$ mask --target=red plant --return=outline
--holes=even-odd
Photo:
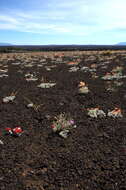
[[[22,127],[17,127],[12,130],[14,132],[12,133],[19,134],[23,132],[21,128]]]
[[[13,135],[20,135],[23,131],[21,127],[18,126],[13,129],[9,128],[5,128],[6,132]]]

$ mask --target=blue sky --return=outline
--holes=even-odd
[[[34,45],[51,44],[117,44],[115,43],[126,41],[126,0],[62,0],[64,1],[58,0],[0,0],[0,42],[4,42],[23,45],[24,44]]]

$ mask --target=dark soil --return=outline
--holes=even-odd
[[[60,62],[56,64],[56,60],[52,63],[51,58],[46,58],[46,64],[42,67],[37,67],[44,54],[43,53],[37,54],[33,53],[25,55],[36,59],[32,68],[23,68],[22,65],[17,66],[10,64],[16,62],[23,62],[23,54],[7,54],[5,60],[2,60],[2,54],[0,55],[2,64],[8,65],[8,71],[9,77],[5,78],[0,78],[0,138],[5,144],[0,146],[1,151],[0,156],[0,190],[122,190],[126,189],[126,84],[126,79],[122,79],[123,85],[114,92],[109,92],[105,90],[106,81],[102,81],[100,77],[117,65],[124,67],[123,74],[126,74],[126,56],[120,52],[115,52],[109,56],[104,56],[98,52],[94,52],[96,60],[86,60],[94,53],[92,52],[75,52],[73,53],[67,53]],[[63,112],[72,116],[76,122],[77,128],[71,131],[67,139],[64,139],[52,132],[51,125],[54,117]],[[94,119],[88,117],[85,108],[97,107],[98,106],[106,112],[119,106],[123,111],[123,118],[113,119],[112,118]],[[93,63],[98,65],[96,73],[100,78],[92,79],[90,71],[86,73],[81,71],[73,72],[67,70],[71,67],[64,64],[70,60],[75,60],[74,54],[80,58],[79,69],[83,66],[89,66]],[[25,132],[19,138],[9,135],[5,135],[5,128],[9,127],[13,128],[17,126],[21,126]],[[82,95],[78,94],[77,88],[79,81],[85,81],[90,89],[90,93],[86,95]],[[37,88],[42,76],[48,81],[53,81],[57,83],[54,87],[47,89],[43,89]],[[15,102],[6,104],[2,103],[2,98],[8,96],[11,92],[19,90]],[[45,104],[37,111],[26,107],[27,103],[23,96],[28,98],[36,104]],[[24,75],[27,71],[36,72],[39,80],[34,82],[25,80]],[[55,64],[58,66],[50,71],[45,70],[45,66],[49,66]],[[108,60],[108,57],[113,59],[110,59],[106,69],[102,69],[102,64]],[[24,73],[17,72],[20,68]],[[14,57],[15,60],[9,60],[10,57]],[[54,56],[58,59],[58,54]],[[101,56],[104,60],[99,60]]]

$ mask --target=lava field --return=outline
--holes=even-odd
[[[126,51],[108,51],[85,51],[51,52],[37,52],[0,54],[0,147],[1,151],[0,156],[0,190],[126,190]]]

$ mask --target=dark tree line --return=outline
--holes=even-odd
[[[21,52],[26,52],[33,51],[31,52],[38,51],[48,51],[46,52],[51,51],[75,51],[79,50],[77,51],[95,50],[104,50],[102,51],[107,50],[126,50],[126,46],[114,46],[114,45],[112,46],[108,45],[110,46],[104,45],[44,45],[42,46],[0,46],[0,52],[3,53]]]

